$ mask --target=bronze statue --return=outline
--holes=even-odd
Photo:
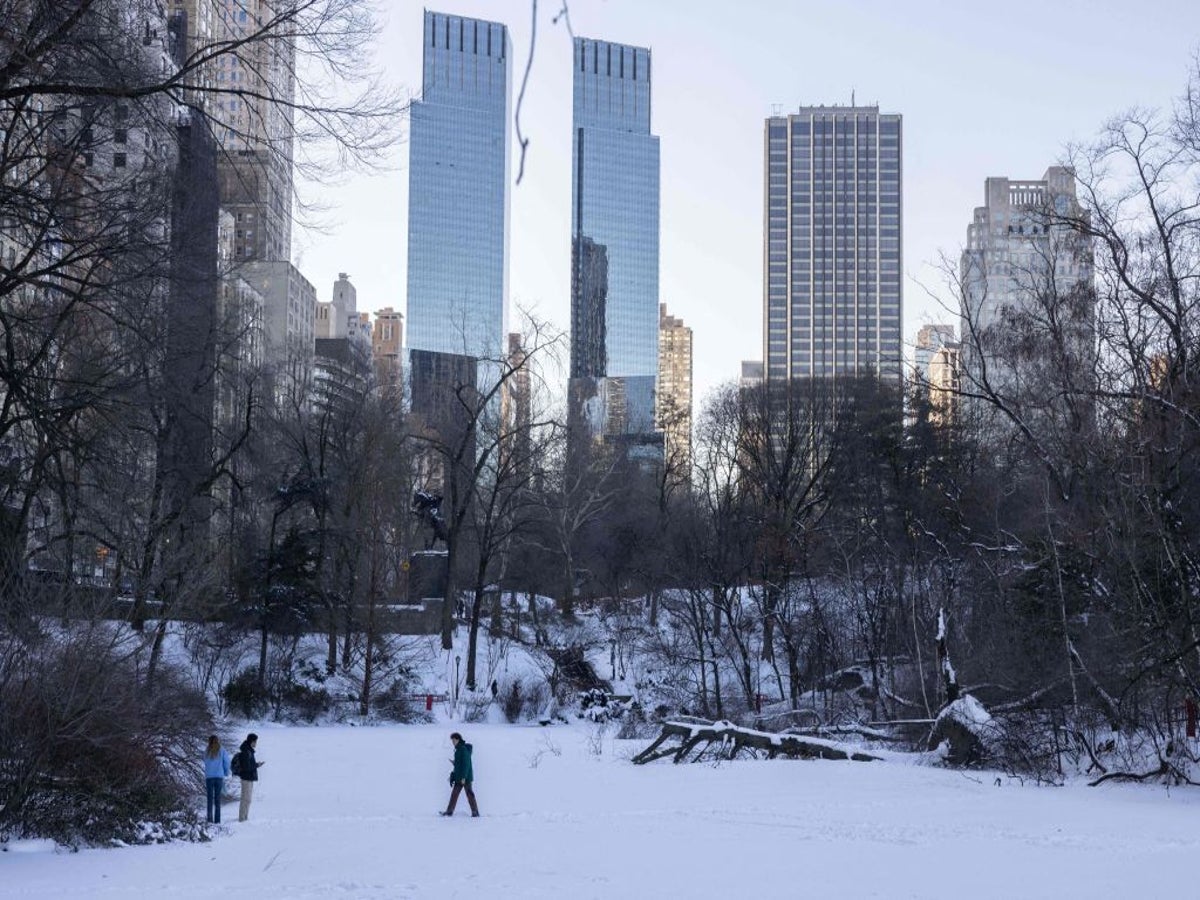
[[[414,494],[411,508],[419,520],[431,530],[431,535],[426,545],[426,550],[431,550],[437,541],[441,540],[444,545],[448,545],[448,534],[445,521],[441,514],[442,496],[428,493],[424,491],[418,491]]]

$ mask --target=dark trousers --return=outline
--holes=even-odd
[[[217,777],[208,777],[206,781],[207,813],[207,821],[211,823],[221,823],[221,801],[224,779]]]
[[[455,809],[456,804],[461,791],[465,788],[467,798],[473,816],[478,816],[479,812],[475,795],[472,789],[472,783],[468,781],[454,782],[454,784],[446,812],[447,815],[452,815]]]

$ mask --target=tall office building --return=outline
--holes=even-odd
[[[507,329],[511,71],[507,28],[500,24],[428,11],[424,15],[422,99],[412,105],[410,134],[407,320],[409,349],[498,360],[503,352]],[[459,371],[461,367],[422,366],[423,372]]]
[[[1076,389],[1087,392],[1092,372],[1094,334],[1093,253],[1090,241],[1067,223],[1087,216],[1076,197],[1075,174],[1070,168],[1050,167],[1041,180],[1012,180],[998,176],[985,181],[985,206],[976,208],[960,263],[962,299],[963,376],[971,393],[993,392],[1012,402],[1040,406],[1048,402],[1047,386],[1067,378],[1077,379]],[[1063,327],[1063,342],[1056,343],[1043,324],[1052,318]]]
[[[204,114],[194,111],[176,127],[178,150],[172,188],[166,343],[168,365],[164,366],[162,392],[169,415],[164,444],[160,445],[158,463],[164,484],[166,501],[183,528],[203,523],[209,510],[207,481],[211,472],[214,438],[215,385],[219,343],[224,343],[218,329],[221,292],[219,265],[219,211],[216,188],[217,170],[215,145]]]
[[[263,298],[264,361],[276,376],[276,389],[278,396],[285,396],[287,391],[301,385],[312,363],[314,353],[316,306],[316,288],[288,261],[253,261],[243,265],[239,272]]]
[[[877,106],[802,107],[795,114],[768,117],[765,124],[764,302],[764,359],[767,380],[872,373],[899,385],[901,374],[901,285],[902,167],[901,116],[881,113]]]
[[[692,380],[693,368],[693,330],[686,326],[681,318],[669,315],[665,304],[660,304],[658,388],[657,392],[658,426],[663,433],[665,457],[682,473],[690,471],[693,400]]]
[[[655,430],[655,387],[658,371],[659,204],[660,184],[659,138],[651,133],[651,55],[648,49],[579,38],[574,41],[571,348],[572,403],[576,420],[594,436],[632,445],[652,445],[661,440]]]
[[[275,18],[277,0],[171,0],[171,9],[187,16],[188,55],[220,44],[229,48],[190,75],[186,84],[201,91],[185,90],[214,122],[213,131],[220,148],[218,173],[221,206],[235,216],[235,259],[274,261],[290,259],[292,214],[295,77],[295,47],[286,27],[263,33],[263,25]]]

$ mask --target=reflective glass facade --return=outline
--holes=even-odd
[[[654,386],[658,369],[659,203],[659,138],[650,132],[651,94],[651,54],[647,49],[579,38],[574,41],[572,244],[572,334],[571,373],[574,378],[620,380],[619,385],[597,385],[592,396],[605,399],[602,423],[589,416],[594,429],[613,434],[634,434],[654,429]]]
[[[408,283],[408,346],[413,349],[500,359],[507,328],[511,70],[507,29],[500,24],[426,11],[424,15],[424,69],[421,101],[412,104],[410,137]]]
[[[764,361],[767,378],[810,377],[869,371],[898,382],[901,375],[901,237],[902,233],[901,116],[879,113],[878,107],[803,107],[795,115],[768,118],[765,129]]]

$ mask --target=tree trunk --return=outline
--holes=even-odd
[[[483,591],[477,586],[473,598],[469,631],[466,684],[467,689],[473,692],[476,688],[476,668],[478,636],[483,600]]]
[[[371,565],[370,583],[368,587],[366,631],[364,645],[364,671],[360,696],[360,713],[364,718],[369,715],[371,695],[373,688],[376,590],[377,586],[376,562],[373,557]]]
[[[157,669],[161,659],[161,653],[167,629],[167,621],[164,616],[157,621],[145,678],[145,687],[148,694],[153,691]]]
[[[574,578],[573,565],[573,558],[568,555],[566,562],[565,580],[561,610],[564,619],[573,620],[575,616]]]
[[[347,603],[345,614],[345,625],[343,630],[342,643],[342,666],[343,672],[349,672],[351,668],[352,640],[353,634],[353,601]]]
[[[258,677],[258,685],[260,689],[265,688],[265,680],[268,652],[268,637],[269,633],[265,617],[264,616],[261,629],[261,636],[259,662]]]
[[[442,614],[441,642],[443,651],[453,649],[455,601],[457,590],[455,583],[455,553],[456,535],[450,535],[447,541],[447,557],[446,586]]]
[[[949,704],[960,698],[960,690],[956,673],[950,661],[947,643],[947,629],[945,612],[942,608],[939,612],[937,640],[937,652],[943,683],[945,702]]]
[[[327,640],[326,674],[332,676],[336,672],[338,644],[337,638],[336,615],[336,610],[331,608]]]
[[[503,607],[502,602],[503,592],[498,590],[493,596],[490,613],[489,634],[493,637],[499,637],[503,632]]]
[[[767,582],[764,586],[764,593],[765,609],[763,621],[763,637],[761,655],[764,660],[774,660],[774,624],[775,611],[778,606],[778,586],[773,583],[768,576]]]

